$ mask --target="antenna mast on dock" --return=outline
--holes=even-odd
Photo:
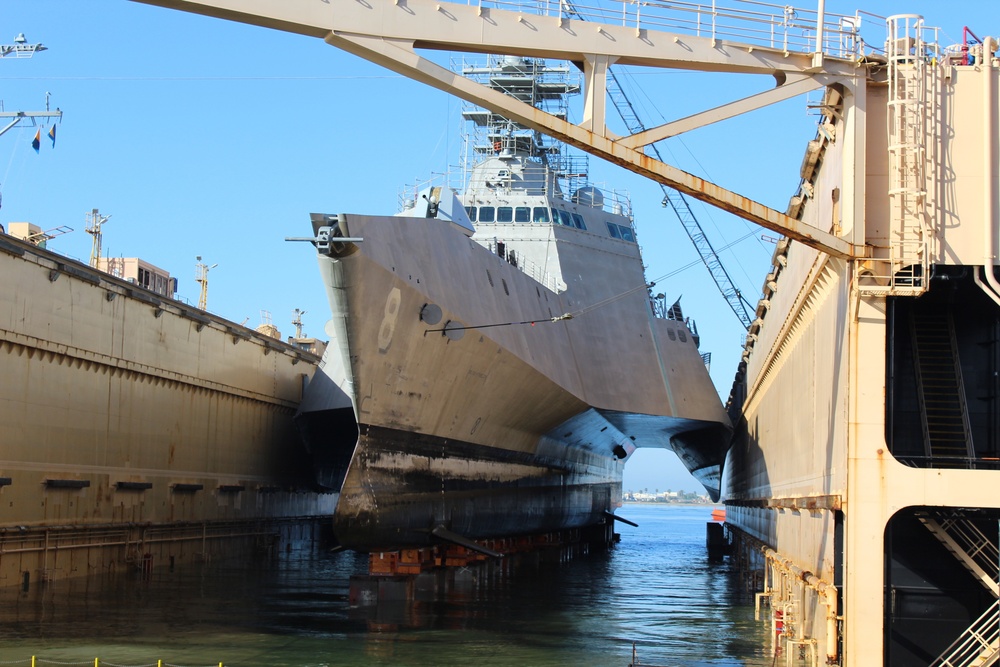
[[[292,321],[293,326],[295,326],[295,338],[302,338],[303,330],[303,324],[301,318],[302,315],[306,313],[306,311],[297,308],[293,311],[295,316]]]
[[[208,280],[208,274],[210,270],[217,267],[217,263],[210,266],[202,263],[202,257],[197,255],[196,276],[195,280],[200,284],[201,288],[198,306],[200,310],[207,310]]]
[[[87,216],[89,221],[84,231],[93,236],[92,251],[90,256],[89,265],[94,268],[97,268],[101,257],[102,247],[102,225],[107,222],[111,216],[103,216],[99,214],[99,210],[96,208]]]

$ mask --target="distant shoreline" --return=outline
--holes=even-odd
[[[668,502],[646,501],[623,501],[623,505],[644,505],[667,506],[705,507],[724,507],[724,504],[720,503],[704,502]]]

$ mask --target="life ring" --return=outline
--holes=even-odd
[[[493,144],[493,148],[495,152],[499,153],[501,151],[502,147],[502,143],[499,141],[495,141]]]

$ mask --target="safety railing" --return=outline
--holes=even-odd
[[[704,2],[653,0],[567,2],[562,0],[468,0],[467,4],[553,17],[584,20],[612,25],[692,35],[718,40],[724,40],[788,51],[819,52],[835,57],[853,59],[869,53],[883,53],[885,20],[865,12],[848,15],[824,12],[822,22],[816,10],[750,0],[733,0]],[[873,42],[867,42],[862,35],[870,23],[878,26],[879,32]]]

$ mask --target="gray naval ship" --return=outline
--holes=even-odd
[[[326,330],[332,339],[296,419],[316,463],[319,483],[340,492],[333,530],[343,546],[369,552],[427,545],[443,533],[478,540],[601,525],[621,502],[623,465],[636,447],[672,448],[713,498],[719,498],[720,470],[732,428],[700,354],[695,325],[650,292],[627,198],[590,185],[584,157],[492,112],[468,108],[463,114],[471,125],[463,194],[443,186],[422,188],[397,215],[312,214],[314,241],[333,316]],[[550,112],[565,113],[567,97],[579,91],[568,69],[529,59],[504,57],[480,66],[463,65],[463,74]]]

